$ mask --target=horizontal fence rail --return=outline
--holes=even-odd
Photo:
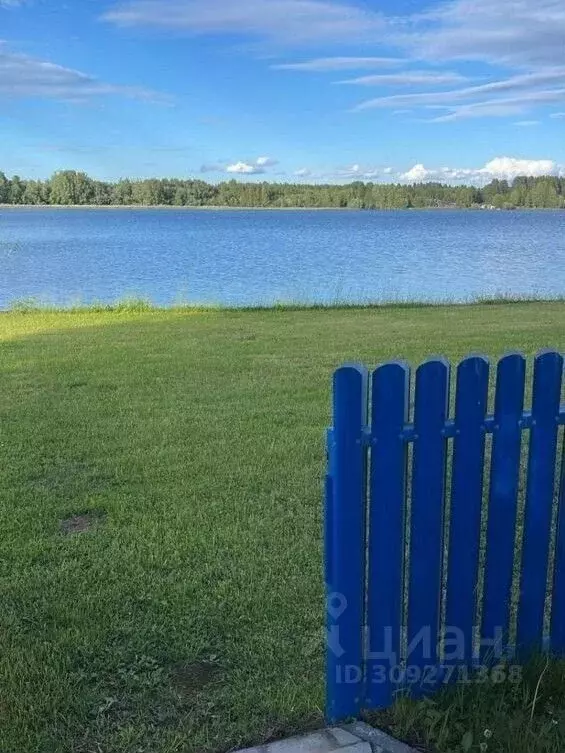
[[[469,672],[503,671],[512,656],[516,661],[542,648],[565,654],[565,451],[561,427],[565,424],[565,406],[562,402],[563,356],[556,351],[542,351],[535,357],[532,384],[526,382],[526,358],[518,352],[504,355],[493,370],[486,356],[471,355],[459,362],[453,379],[455,392],[452,401],[450,364],[443,358],[429,359],[418,367],[412,384],[410,367],[404,362],[384,363],[371,373],[359,364],[346,364],[335,372],[333,388],[333,426],[327,433],[328,457],[325,514],[325,572],[327,595],[327,716],[332,721],[358,715],[363,708],[387,708],[400,692],[418,696],[446,683],[469,679]],[[488,413],[490,385],[494,385],[492,413]]]

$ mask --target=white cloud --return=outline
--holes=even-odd
[[[549,117],[553,119],[565,119],[565,112],[554,112],[556,113],[551,113]]]
[[[385,167],[382,172],[383,172],[384,175],[389,175],[393,173],[394,171],[395,170],[391,167]]]
[[[240,174],[244,175],[261,174],[265,172],[265,168],[257,164],[253,164],[240,161],[236,163],[229,165],[225,166],[225,172],[233,174]]]
[[[537,177],[547,175],[554,175],[558,174],[560,170],[558,165],[553,160],[531,160],[506,157],[498,157],[487,163],[479,172],[497,178],[505,178],[509,180],[522,175]]]
[[[310,41],[348,41],[373,38],[375,30],[382,27],[383,22],[379,14],[342,1],[330,0],[246,0],[240,3],[233,0],[143,0],[130,0],[118,3],[115,9],[104,14],[103,19],[122,26],[142,26],[180,31],[190,34],[236,34],[292,44]]]
[[[372,86],[407,86],[424,85],[433,86],[459,83],[469,80],[457,72],[414,71],[407,71],[393,74],[385,74],[369,75],[337,82],[335,83],[342,84]]]
[[[214,172],[225,172],[233,174],[249,175],[258,174],[263,174],[267,172],[266,168],[275,166],[279,164],[277,160],[268,156],[261,156],[252,160],[241,160],[232,163],[226,160],[203,164],[200,169],[201,173]],[[275,173],[279,175],[284,173]]]
[[[294,174],[296,177],[300,177],[302,178],[307,177],[311,177],[312,175],[312,171],[306,168],[302,168],[300,169],[295,171]]]
[[[497,157],[488,162],[481,168],[453,168],[449,167],[435,168],[427,168],[421,163],[416,164],[409,170],[398,176],[400,180],[411,183],[433,181],[452,183],[464,182],[468,183],[483,184],[495,179],[505,179],[510,181],[519,176],[527,176],[538,177],[548,175],[561,175],[564,169],[551,160],[522,159],[509,157]]]
[[[422,165],[424,164],[418,163],[405,173],[401,174],[400,178],[405,181],[410,182],[423,182],[429,179],[434,175],[436,171],[429,170]]]
[[[331,72],[349,70],[359,70],[376,68],[391,67],[407,62],[402,58],[380,57],[325,57],[301,62],[277,64],[271,66],[272,69],[311,72]]]
[[[9,51],[3,42],[0,42],[0,97],[24,98],[29,97],[40,97],[70,101],[85,101],[95,96],[112,95],[121,95],[133,98],[149,100],[158,100],[159,96],[142,88],[119,86],[102,82],[94,77],[81,72],[25,55]]]
[[[517,121],[513,124],[520,127],[531,127],[536,126],[540,124],[540,120],[523,120],[521,121]]]

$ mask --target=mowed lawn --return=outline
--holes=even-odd
[[[325,459],[323,436],[330,419],[330,390],[332,370],[345,360],[361,360],[371,364],[401,356],[415,363],[437,352],[456,359],[473,350],[496,356],[511,348],[531,354],[543,347],[565,348],[565,303],[523,304],[324,310],[14,313],[0,314],[0,752],[5,753],[155,753],[223,751],[320,723],[323,705],[322,481]]]

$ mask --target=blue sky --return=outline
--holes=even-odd
[[[61,168],[81,169],[96,177],[197,176],[214,182],[223,179],[322,181],[374,180],[484,182],[495,177],[565,173],[565,0],[117,0],[0,0],[0,170],[28,177],[44,177]]]

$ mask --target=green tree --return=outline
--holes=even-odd
[[[10,183],[5,174],[0,170],[0,203],[10,203]]]
[[[15,204],[19,204],[23,203],[23,198],[25,191],[25,185],[22,181],[18,175],[14,175],[10,182],[9,188],[8,199],[9,203]]]
[[[50,182],[51,186],[51,203],[62,205],[82,205],[92,203],[94,196],[94,182],[85,173],[73,171],[60,171],[53,175]]]

